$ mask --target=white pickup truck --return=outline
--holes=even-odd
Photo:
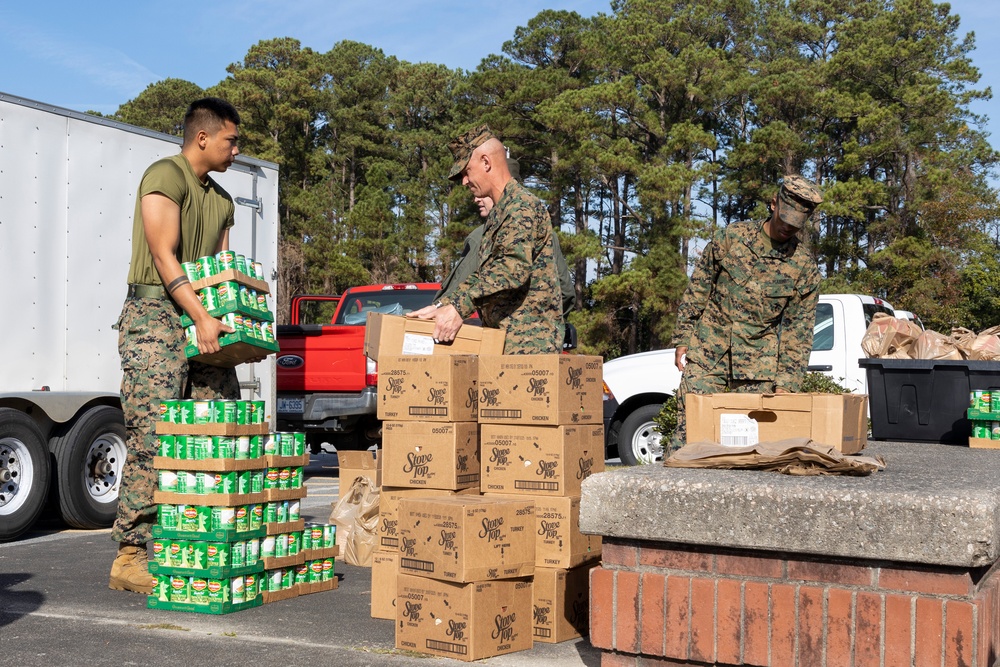
[[[675,394],[680,382],[680,373],[674,365],[674,348],[622,356],[604,364],[604,415],[607,455],[613,457],[615,448],[623,463],[633,465],[661,460],[663,450],[654,420],[666,400]],[[890,304],[875,297],[851,294],[822,294],[817,305],[813,344],[807,369],[824,373],[855,393],[867,393],[867,373],[859,367],[857,360],[865,356],[861,348],[861,340],[875,313],[882,312],[893,316],[894,310]]]

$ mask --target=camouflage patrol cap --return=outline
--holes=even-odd
[[[779,214],[781,220],[787,224],[800,229],[809,218],[818,204],[822,203],[823,199],[818,187],[811,181],[798,174],[785,176],[779,194],[780,201]]]
[[[455,160],[448,174],[448,180],[455,180],[468,164],[474,150],[491,139],[495,138],[487,125],[483,124],[465,133],[448,143]]]

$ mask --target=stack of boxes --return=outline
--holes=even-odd
[[[379,417],[383,419],[382,486],[378,548],[373,565],[372,616],[396,620],[396,647],[470,661],[530,648],[533,641],[557,642],[576,637],[587,630],[589,571],[600,557],[600,538],[579,532],[580,485],[588,475],[604,470],[602,412],[602,363],[599,357],[568,355],[502,356],[492,346],[484,355],[448,354],[449,348],[437,344],[426,348],[431,354],[398,355],[398,347],[384,344],[387,330],[400,340],[397,329],[411,324],[385,316],[375,330],[384,332],[379,351]]]

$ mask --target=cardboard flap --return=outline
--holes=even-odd
[[[339,468],[343,469],[378,470],[381,466],[381,461],[376,452],[374,457],[371,451],[337,451]]]

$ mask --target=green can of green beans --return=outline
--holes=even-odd
[[[214,473],[216,484],[216,492],[225,494],[238,493],[243,493],[240,490],[240,472],[233,471]]]
[[[294,586],[295,582],[295,573],[294,568],[282,568],[282,589],[286,590]]]
[[[190,567],[194,569],[205,569],[208,565],[208,557],[207,553],[208,543],[204,541],[191,541],[189,544],[189,554],[188,558]]]
[[[233,567],[242,567],[246,564],[245,557],[245,541],[236,541],[231,543],[230,552],[231,562]]]
[[[295,574],[295,584],[303,584],[308,583],[309,568],[307,564],[305,563],[294,566]]]
[[[161,565],[166,565],[170,541],[166,539],[154,539],[152,545],[153,561]]]
[[[178,479],[176,471],[162,470],[158,470],[158,490],[166,492],[176,492]]]
[[[230,591],[228,579],[208,579],[209,598],[211,602],[215,602],[224,603],[229,602],[229,595]]]
[[[235,459],[235,447],[236,443],[234,438],[230,436],[213,436],[213,444],[217,457],[218,458],[231,459]]]
[[[209,597],[208,580],[200,577],[192,577],[190,584],[190,601],[195,604],[202,605],[208,605],[211,601]]]
[[[264,486],[265,489],[277,489],[279,481],[279,468],[267,468],[265,473]]]
[[[266,502],[263,507],[263,522],[266,524],[277,523],[277,502]]]
[[[288,533],[281,533],[275,536],[274,556],[280,558],[288,555]]]
[[[236,401],[237,413],[237,419],[236,423],[240,425],[246,425],[251,424],[251,405],[249,401],[244,401]]]
[[[157,521],[160,526],[166,529],[176,529],[178,524],[178,509],[177,505],[171,504],[160,504],[157,508]]]
[[[277,592],[283,589],[282,588],[283,568],[276,568],[267,571],[267,590],[270,592]]]
[[[252,261],[251,265],[253,268],[253,278],[260,280],[266,280],[264,276],[264,271],[262,263],[257,261]]]
[[[218,273],[215,257],[213,256],[204,256],[197,259],[196,262],[199,268],[199,272],[202,279],[212,277]]]
[[[251,423],[257,424],[261,424],[265,423],[265,401],[252,401],[253,405],[253,411],[252,413],[254,421]]]
[[[239,292],[240,286],[234,281],[228,281],[218,284],[217,289],[220,308],[232,308],[239,304]]]
[[[235,576],[230,578],[230,601],[234,604],[240,604],[245,602],[245,582],[243,576]]]
[[[301,531],[294,531],[289,533],[288,534],[288,555],[299,555],[301,548]]]
[[[307,527],[301,534],[301,549],[306,551],[314,548],[312,541],[312,534],[311,530]]]
[[[297,521],[301,518],[300,511],[300,499],[293,499],[288,501],[288,521]]]
[[[990,392],[991,399],[990,402],[990,413],[1000,413],[1000,389],[991,389]]]
[[[215,254],[215,264],[219,273],[236,268],[235,257],[235,253],[230,250],[225,250]]]
[[[322,581],[328,581],[333,579],[335,573],[334,570],[334,558],[324,558],[322,561],[323,570]]]
[[[158,448],[157,452],[158,456],[170,458],[176,458],[176,436],[172,435],[158,435]]]
[[[245,255],[239,253],[235,253],[234,264],[235,268],[237,271],[246,275],[248,270],[247,268]]]
[[[268,535],[261,539],[261,557],[268,558],[275,557],[276,553],[276,535]]]
[[[235,506],[235,524],[237,533],[249,531],[249,514],[245,505]]]
[[[307,561],[309,568],[308,581],[311,583],[318,583],[322,581],[323,563],[321,559],[317,559],[315,560]]]
[[[190,282],[196,282],[202,278],[200,267],[197,262],[183,262],[181,265],[183,271]]]
[[[212,402],[207,400],[196,400],[194,403],[194,423],[198,425],[203,425],[212,423]]]
[[[286,490],[290,488],[291,469],[287,467],[279,468],[278,489],[282,490]]]
[[[263,505],[259,503],[249,505],[250,523],[250,530],[257,530],[263,526]]]
[[[196,471],[177,471],[176,492],[184,494],[194,494],[198,493],[198,476]]]
[[[170,578],[170,602],[191,602],[191,583],[188,577],[183,577],[173,574]]]
[[[246,541],[246,552],[245,559],[248,566],[258,564],[260,557],[260,538],[253,538]]]
[[[250,440],[250,445],[249,458],[260,458],[263,454],[263,437],[259,435],[249,436]]]
[[[192,436],[188,436],[188,441],[189,446],[188,451],[192,460],[201,460],[214,458],[213,436],[201,435],[196,435]]]
[[[332,547],[336,545],[336,524],[323,524],[324,536],[324,548]]]
[[[226,542],[211,542],[206,544],[206,561],[209,567],[227,567],[230,563],[230,543]]]
[[[280,456],[294,456],[295,447],[294,434],[291,432],[282,432],[280,435]]]
[[[211,530],[232,530],[236,528],[236,511],[234,507],[213,507],[211,511]]]
[[[235,438],[235,458],[238,460],[245,460],[251,458],[251,447],[250,436],[239,436]]]
[[[213,423],[222,424],[236,424],[236,402],[231,400],[225,400],[217,399],[212,402],[212,415]]]
[[[199,290],[199,294],[201,302],[206,311],[213,312],[219,310],[221,303],[220,301],[217,287],[213,286],[209,286]]]
[[[247,471],[239,471],[236,475],[236,493],[241,494],[247,494],[251,492],[251,481],[252,473],[248,469]]]
[[[991,430],[988,424],[990,423],[980,420],[973,421],[972,434],[974,438],[991,439]]]
[[[153,588],[152,596],[161,602],[170,602],[170,577],[167,575],[156,575],[154,581],[154,590]]]
[[[288,501],[277,501],[277,523],[285,523],[289,521],[288,514]]]
[[[323,528],[322,524],[312,524],[309,528],[311,535],[312,542],[315,548],[325,548],[326,546],[324,541]]]
[[[195,401],[192,399],[183,399],[177,401],[178,405],[179,424],[189,425],[194,424],[194,405]]]
[[[244,576],[245,582],[245,600],[248,602],[253,601],[257,597],[259,590],[258,576],[255,574],[248,574]]]
[[[171,539],[169,543],[166,558],[166,565],[172,567],[185,568],[189,567],[187,558],[188,554],[187,550],[188,544],[187,540]]]

